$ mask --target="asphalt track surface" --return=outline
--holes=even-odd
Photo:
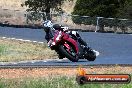
[[[79,33],[82,37],[89,45],[91,47],[95,50],[99,52],[99,54],[96,59],[96,60],[91,62],[84,59],[81,59],[77,62],[72,62],[67,59],[55,59],[35,61],[26,61],[5,63],[6,62],[0,62],[0,66],[2,67],[3,66],[11,67],[10,66],[18,67],[20,66],[27,67],[34,66],[38,67],[45,66],[71,66],[86,65],[84,66],[91,65],[111,65],[113,64],[132,65],[132,35],[130,34],[120,34],[108,33],[104,33],[86,32],[79,32]],[[45,34],[43,30],[44,29],[38,29],[20,28],[2,27],[0,27],[0,37],[14,38],[19,39],[29,40],[33,41],[44,42],[45,40],[44,38]]]

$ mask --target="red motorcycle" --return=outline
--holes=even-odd
[[[48,27],[50,29],[47,31],[51,31],[52,38],[48,41],[48,45],[51,49],[56,51],[62,59],[66,57],[67,58],[71,61],[74,62],[76,62],[80,59],[78,58],[85,59],[86,59],[90,61],[94,61],[96,59],[96,55],[94,51],[89,47],[84,49],[84,46],[79,43],[78,40],[72,37],[67,33],[61,30],[54,30],[53,26],[51,22],[52,21],[47,21],[43,23],[44,27]]]

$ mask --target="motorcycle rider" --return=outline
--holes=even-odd
[[[76,39],[77,39],[81,45],[87,46],[87,43],[81,37],[78,32],[75,31],[70,31],[68,27],[65,26],[62,26],[63,25],[55,24],[53,25],[51,22],[51,21],[48,20],[48,21],[43,22],[43,24],[47,22],[48,25],[50,25],[46,27],[44,24],[44,30],[46,32],[46,35],[45,38],[47,40],[47,43],[50,39],[53,38],[53,34],[52,33],[53,33],[52,31],[54,31],[54,30],[61,30],[61,31],[64,31],[65,33],[67,33]],[[52,27],[52,30],[50,30],[49,26],[51,26]],[[53,26],[53,27],[52,27]]]
[[[66,33],[67,33],[73,37],[74,37],[74,39],[78,40],[78,42],[82,45],[87,46],[87,44],[81,37],[77,31],[70,31],[68,27],[57,24],[56,24],[52,26],[54,27],[53,28],[56,30],[61,30],[65,32]]]
[[[85,51],[85,48],[87,48],[87,44],[81,37],[78,32],[74,31],[70,31],[68,27],[57,24],[55,24],[53,25],[51,21],[47,20],[48,21],[43,22],[44,30],[46,33],[45,38],[50,45],[50,43],[49,42],[52,37],[53,39],[53,33],[55,30],[59,30],[64,31],[64,32],[69,34],[70,36],[71,34],[71,38],[72,37],[77,40],[78,40],[78,42],[82,45],[83,45]],[[59,59],[63,59],[63,56],[58,53],[59,55]],[[44,25],[44,23],[47,23],[48,26]],[[55,51],[58,52],[60,51]],[[51,29],[52,27],[52,31]],[[50,27],[49,28],[49,26],[50,26]]]

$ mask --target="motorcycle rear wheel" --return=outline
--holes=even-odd
[[[74,56],[68,52],[65,48],[65,46],[61,45],[59,47],[60,53],[61,51],[63,55],[71,61],[74,62],[78,62],[79,59],[77,55]]]

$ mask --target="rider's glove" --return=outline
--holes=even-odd
[[[64,32],[68,32],[69,28],[65,26],[62,26],[64,27],[60,27],[62,28]]]

